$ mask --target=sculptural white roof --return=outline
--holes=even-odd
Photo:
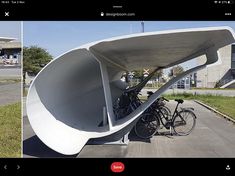
[[[0,37],[0,42],[9,42],[17,39],[13,38]]]
[[[206,49],[213,47],[218,48],[222,47],[227,42],[231,41],[233,37],[231,33],[232,29],[227,27],[213,27],[209,28],[189,29],[178,30],[174,30],[155,32],[142,33],[136,34],[113,38],[106,40],[101,41],[88,48],[92,51],[96,52],[101,55],[126,69],[131,70],[143,67],[168,67],[172,65],[183,62],[184,60],[188,60],[204,53]]]
[[[58,152],[69,155],[78,153],[83,147],[89,139],[122,134],[130,129],[141,113],[149,107],[156,99],[161,94],[170,86],[184,76],[218,60],[217,50],[222,47],[230,44],[234,42],[235,37],[232,29],[228,27],[212,27],[208,28],[186,29],[135,34],[107,39],[87,44],[67,52],[52,61],[45,67],[38,74],[31,85],[26,102],[28,118],[33,129],[39,138],[49,147]],[[117,121],[114,116],[112,107],[114,102],[122,93],[125,89],[126,85],[120,81],[120,75],[126,70],[131,70],[145,67],[160,68],[169,67],[189,60],[204,54],[207,56],[207,61],[204,65],[191,69],[169,82],[160,89],[146,102],[126,117]],[[108,125],[98,126],[103,120],[103,114],[104,106],[107,110]]]

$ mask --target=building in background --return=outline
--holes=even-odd
[[[235,79],[235,46],[234,44],[232,45],[226,46],[220,49],[219,52],[221,60],[221,64],[216,64],[208,67],[197,72],[197,81],[196,83],[197,87],[206,88],[210,88],[221,87],[228,84],[232,83]],[[204,63],[205,63],[205,56],[202,56],[197,59],[197,63],[200,65]]]
[[[9,41],[11,42],[1,42],[0,45],[0,66],[20,66],[21,64],[21,42]]]

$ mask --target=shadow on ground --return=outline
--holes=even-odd
[[[140,142],[151,143],[151,138],[147,139],[143,139],[139,137],[135,134],[134,130],[132,130],[129,135],[129,137],[128,135],[130,141],[136,141]],[[168,138],[174,138],[174,136],[178,136],[177,134],[173,132],[171,134],[169,130],[165,131],[162,131],[158,132],[153,136],[164,136]]]
[[[48,147],[42,142],[41,141],[36,135],[33,136],[23,141],[23,154],[26,155],[33,157],[46,158],[74,158],[78,155],[65,155],[58,153],[54,151]]]
[[[145,139],[138,137],[135,133],[133,129],[132,128],[131,132],[130,132],[128,137],[130,141],[136,141],[140,142],[151,143],[151,140],[149,139]]]

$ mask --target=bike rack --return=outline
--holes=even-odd
[[[129,137],[130,130],[129,132],[123,135],[120,139],[112,141],[110,141],[105,138],[99,138],[90,140],[88,143],[93,145],[128,145],[129,141]],[[141,82],[137,85],[126,90],[125,92],[135,91],[140,92],[151,78],[153,77],[154,73],[163,68],[157,68],[152,72]],[[103,126],[108,125],[109,119],[111,118],[108,118],[107,108],[104,105],[103,110]],[[106,71],[106,68],[102,67],[100,68]],[[114,122],[110,120],[112,123],[113,125],[114,123]],[[108,97],[111,95],[109,94],[107,97]],[[106,78],[107,80],[107,77]]]

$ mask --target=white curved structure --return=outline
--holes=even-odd
[[[235,80],[233,80],[220,87],[221,88],[235,88]]]
[[[4,37],[0,37],[0,43],[3,42],[10,42],[14,40],[16,40],[16,38],[12,38]]]
[[[30,87],[26,103],[28,118],[33,129],[37,135],[47,146],[60,153],[69,155],[78,153],[90,138],[108,137],[113,138],[124,134],[132,128],[141,113],[149,107],[156,99],[161,94],[174,83],[186,75],[210,64],[214,63],[218,60],[217,49],[234,42],[234,35],[232,29],[227,27],[214,27],[212,28],[203,28],[144,33],[129,35],[104,40],[87,44],[72,50],[60,56],[52,61],[45,67],[40,72],[34,80]],[[177,77],[173,79],[162,87],[145,102],[133,112],[126,117],[119,120],[115,120],[113,109],[113,103],[122,93],[126,88],[126,84],[120,81],[121,74],[125,71],[146,67],[161,68],[166,68],[189,60],[204,54],[208,57],[205,64],[189,70]],[[106,107],[108,121],[107,125],[102,126],[98,125],[103,122],[103,113],[104,107]]]

